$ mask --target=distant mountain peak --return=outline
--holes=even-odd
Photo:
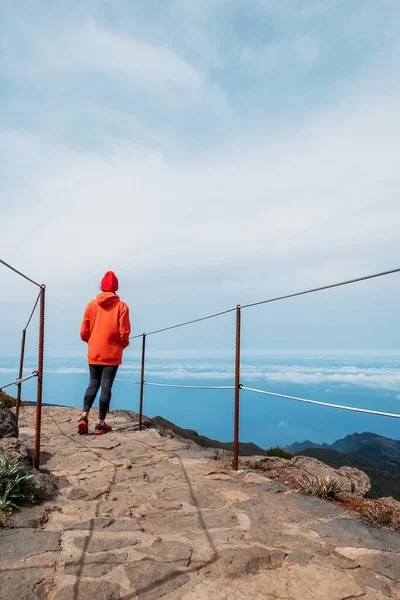
[[[360,446],[364,446],[365,447],[371,444],[376,450],[380,446],[386,448],[398,448],[399,456],[400,459],[400,441],[397,441],[372,432],[364,432],[360,433],[347,434],[345,437],[337,440],[331,444],[324,443],[320,444],[307,440],[303,442],[294,442],[293,444],[285,446],[285,450],[293,453],[300,452],[308,448],[331,448],[344,453],[355,452],[359,450]]]

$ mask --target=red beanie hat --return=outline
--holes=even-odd
[[[104,276],[101,282],[101,289],[105,292],[116,292],[118,289],[118,284],[119,286],[118,280],[116,276],[113,271],[108,271]]]

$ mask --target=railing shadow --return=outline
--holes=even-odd
[[[181,570],[177,569],[169,573],[163,577],[146,586],[137,589],[133,592],[122,597],[122,600],[133,600],[141,595],[155,590],[160,586],[183,575],[199,571],[217,561],[219,557],[218,551],[206,524],[201,507],[196,496],[194,489],[182,460],[179,455],[172,453],[171,456],[177,459],[185,479],[192,502],[196,510],[200,526],[200,530],[204,533],[211,551],[211,557],[192,567]],[[140,443],[157,450],[157,448],[140,440]]]
[[[206,524],[201,507],[186,469],[180,456],[173,452],[168,456],[177,459],[189,492],[192,504],[195,508],[199,524],[199,530],[204,533],[208,545],[211,550],[211,556],[206,560],[200,562],[190,567],[188,562],[188,568],[180,569],[176,569],[150,584],[124,596],[122,596],[122,600],[130,600],[151,591],[168,582],[185,574],[199,571],[205,567],[215,563],[219,557],[218,551]],[[51,414],[47,414],[58,428],[61,434],[71,440],[75,445],[79,445],[88,450],[104,461],[108,462],[113,469],[113,474],[105,490],[96,505],[95,510],[95,516],[88,520],[88,527],[87,534],[85,537],[80,557],[74,564],[76,567],[76,579],[73,586],[71,600],[78,600],[80,593],[80,587],[83,577],[84,567],[92,563],[87,561],[87,556],[89,552],[89,547],[95,531],[95,520],[102,516],[100,512],[100,506],[110,495],[115,484],[118,471],[117,467],[111,460],[107,459],[104,455],[76,439],[62,430],[60,426]],[[136,440],[122,431],[115,430],[120,435],[130,440],[160,452],[165,452],[165,450],[147,443],[142,440]],[[125,564],[125,561],[109,562],[110,567]],[[164,564],[173,564],[167,562],[163,561]]]
[[[97,451],[82,443],[68,434],[64,432],[55,419],[49,414],[50,418],[57,427],[62,435],[70,439],[73,443],[82,447],[91,452],[103,461],[108,462],[113,469],[113,474],[106,489],[97,503],[95,509],[95,516],[88,520],[89,524],[88,534],[85,536],[80,558],[76,561],[75,565],[77,566],[76,576],[76,580],[73,587],[71,600],[78,600],[79,596],[79,589],[84,568],[87,563],[85,559],[87,554],[90,543],[93,537],[95,524],[95,519],[100,516],[100,504],[110,496],[112,488],[115,483],[116,477],[118,470],[113,462]],[[116,562],[115,564],[110,563],[108,564],[115,566],[123,563]]]

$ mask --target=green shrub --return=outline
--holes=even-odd
[[[2,515],[2,520],[16,509],[25,504],[30,504],[34,502],[34,498],[32,482],[32,476],[22,467],[12,460],[6,455],[0,455],[0,515]]]
[[[294,454],[285,451],[285,450],[278,446],[274,447],[271,447],[265,451],[265,456],[276,457],[287,459],[289,460],[289,459],[293,458]]]
[[[334,498],[342,491],[339,483],[336,479],[329,477],[323,479],[317,476],[304,476],[299,482],[299,491],[300,491],[308,495],[316,496],[322,498]]]
[[[12,408],[16,406],[16,398],[0,390],[0,402],[9,408]],[[21,401],[21,406],[26,405],[26,403],[22,402]]]

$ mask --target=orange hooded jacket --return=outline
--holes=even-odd
[[[113,365],[120,365],[122,362],[122,355],[124,348],[129,345],[129,335],[131,331],[128,306],[120,300],[119,296],[111,292],[101,292],[95,299],[90,302],[86,308],[80,331],[80,335],[82,340],[88,343],[88,364]]]

